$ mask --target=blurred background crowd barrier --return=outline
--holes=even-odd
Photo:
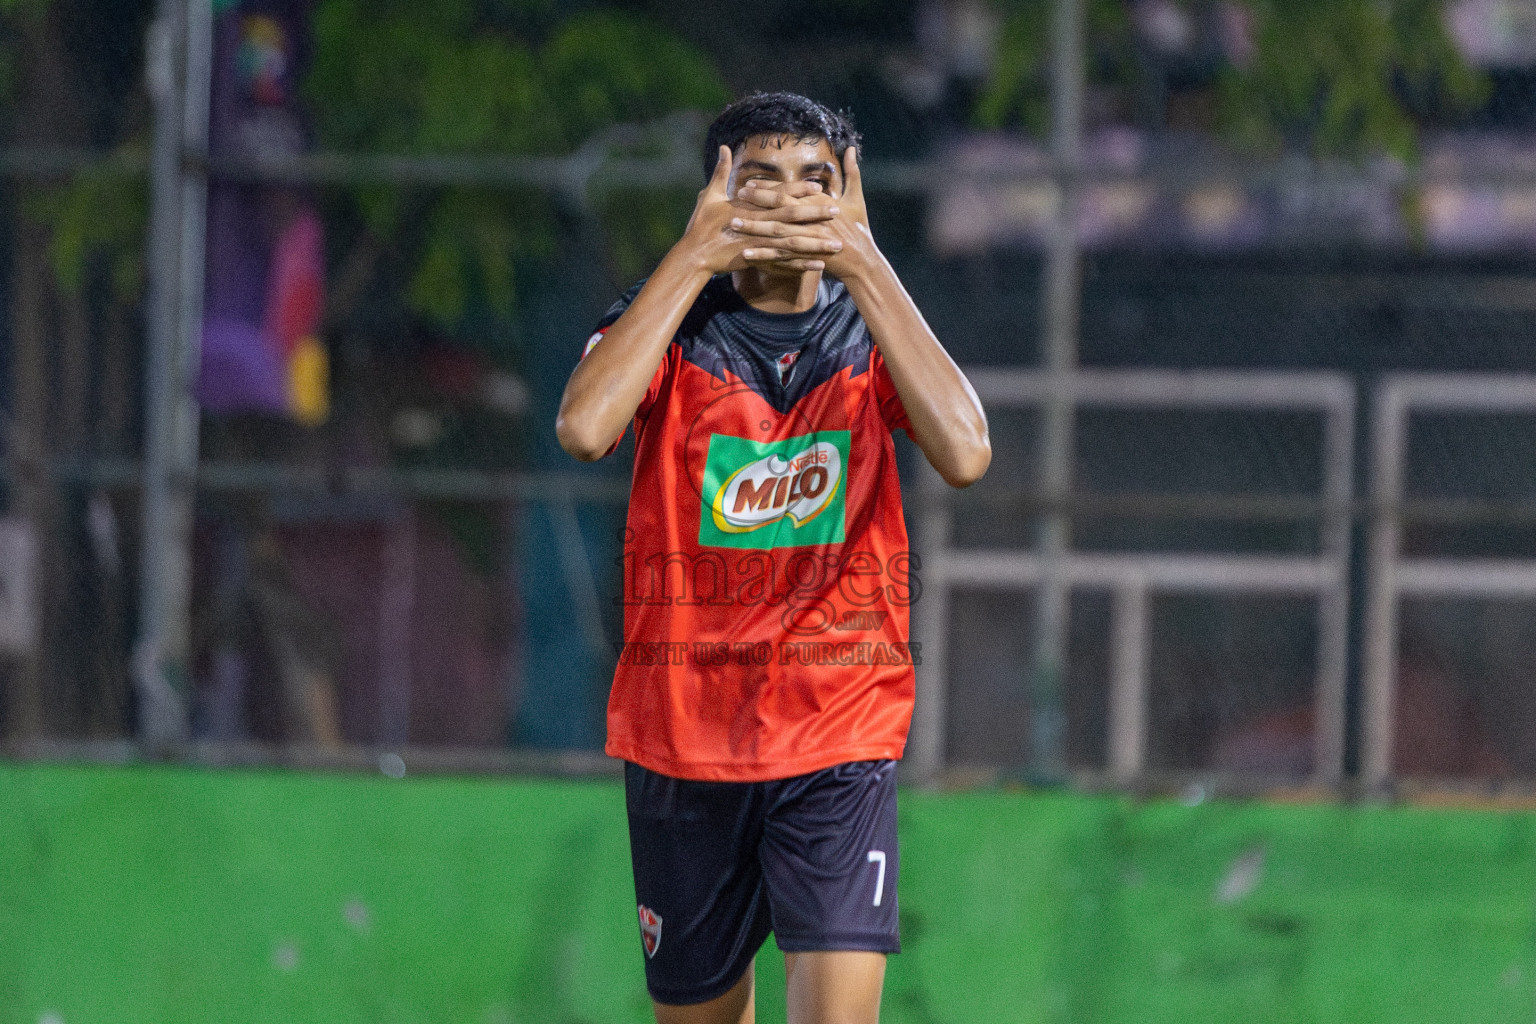
[[[562,385],[596,319],[677,238],[702,179],[700,139],[712,113],[750,88],[791,88],[853,112],[862,130],[875,236],[989,408],[995,461],[979,486],[949,494],[902,441],[910,532],[923,565],[913,633],[924,653],[908,773],[913,780],[1078,779],[1094,785],[1523,786],[1536,773],[1536,277],[1536,0],[849,0],[755,4],[300,0],[17,0],[0,6],[0,396],[0,736],[13,757],[175,755],[200,762],[373,763],[601,771],[602,716],[620,628],[617,576],[629,458],[579,466],[558,450],[551,426]]]

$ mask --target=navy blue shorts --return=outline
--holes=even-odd
[[[724,994],[738,981],[771,931],[783,951],[899,951],[895,761],[850,762],[789,779],[747,783],[687,781],[658,774],[630,762],[626,767],[626,797],[636,891],[648,988],[654,1001],[670,1005],[698,1004]]]

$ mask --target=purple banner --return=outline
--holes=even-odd
[[[204,336],[198,395],[205,409],[215,412],[260,412],[289,416],[311,425],[325,420],[327,409],[325,351],[318,337],[324,297],[323,229],[316,213],[301,191],[292,188],[214,180],[209,189]],[[294,154],[309,148],[309,140],[296,89],[304,62],[309,0],[267,1],[231,4],[216,19],[210,145],[213,155],[236,158]]]

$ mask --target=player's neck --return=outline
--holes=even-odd
[[[796,276],[767,274],[754,267],[732,273],[733,286],[742,299],[755,309],[770,313],[794,313],[805,312],[815,306],[822,275],[822,271],[809,271]]]

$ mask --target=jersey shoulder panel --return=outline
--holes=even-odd
[[[599,321],[596,328],[599,332],[604,331],[620,318],[632,303],[649,278],[641,280],[630,287],[612,304]]]
[[[677,347],[675,337],[656,369],[644,395],[636,409],[633,423],[637,436],[664,386],[667,377],[674,367]],[[581,351],[578,361],[585,359],[602,340],[606,334],[630,306],[648,279],[642,279],[627,290],[610,307],[600,320]],[[609,448],[605,455],[610,455],[617,450],[622,440],[622,433]]]

